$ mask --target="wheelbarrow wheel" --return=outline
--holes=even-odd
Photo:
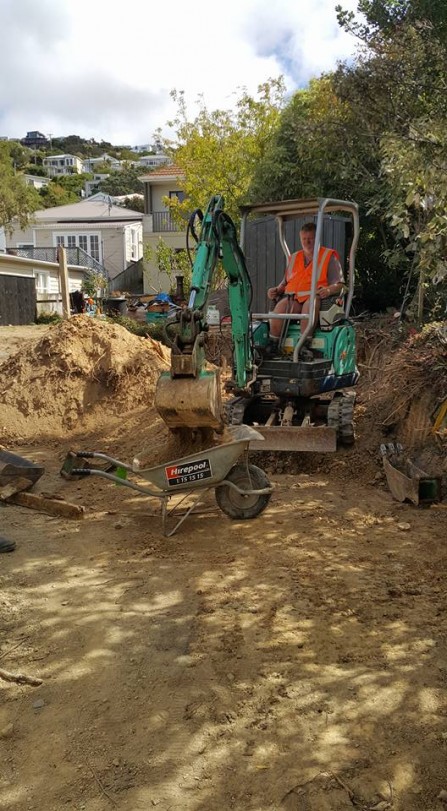
[[[240,493],[231,487],[224,484],[216,488],[215,493],[216,501],[221,510],[232,519],[249,519],[254,518],[264,510],[270,499],[272,493],[261,494],[249,493],[253,490],[263,489],[271,485],[263,470],[252,464],[247,465],[239,464],[233,467],[225,478],[241,489],[248,491],[246,495]]]

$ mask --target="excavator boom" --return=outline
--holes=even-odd
[[[249,327],[251,296],[251,284],[243,255],[238,243],[235,225],[225,212],[223,198],[218,195],[211,198],[205,213],[196,210],[191,216],[187,233],[191,232],[196,242],[188,307],[178,311],[167,323],[165,333],[171,348],[171,369],[160,376],[155,393],[155,405],[162,418],[169,428],[195,428],[221,430],[224,424],[219,372],[208,368],[205,360],[206,309],[213,279],[220,259],[228,281],[228,291],[232,322],[235,368],[235,384],[240,392],[248,390],[253,374],[253,367]],[[197,218],[201,221],[200,235],[196,236],[194,223]]]

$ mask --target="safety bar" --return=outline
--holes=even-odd
[[[313,329],[315,321],[315,317],[318,277],[316,270],[318,266],[318,256],[322,238],[322,233],[325,213],[346,212],[351,213],[354,231],[348,259],[347,282],[347,295],[344,307],[346,318],[349,316],[354,290],[355,264],[355,257],[359,236],[359,217],[357,204],[351,201],[340,200],[332,198],[315,198],[304,200],[289,200],[241,207],[242,218],[241,225],[241,246],[244,251],[247,218],[251,214],[270,214],[275,216],[279,229],[279,236],[281,247],[288,262],[291,253],[284,236],[284,222],[298,217],[317,216],[312,279],[309,294],[309,314],[304,315],[308,321],[294,349],[292,361],[297,362],[301,348]],[[253,318],[279,318],[283,320],[301,320],[296,316],[302,314],[284,314],[280,316],[270,313],[253,315]]]

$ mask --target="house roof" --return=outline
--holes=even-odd
[[[172,165],[163,166],[150,173],[143,175],[139,178],[142,182],[155,183],[160,183],[168,181],[171,179],[180,178],[184,178],[184,173],[178,166],[171,164]]]
[[[50,223],[98,222],[137,221],[141,221],[143,217],[142,213],[119,206],[109,204],[103,201],[93,201],[88,199],[75,203],[37,211],[33,214],[37,224]]]

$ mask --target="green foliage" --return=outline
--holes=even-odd
[[[26,185],[23,176],[15,172],[11,155],[7,142],[0,142],[0,224],[9,233],[12,228],[12,220],[17,219],[21,228],[25,228],[33,212],[40,207],[39,197],[35,189]]]
[[[170,279],[170,292],[175,292],[176,287],[175,276],[182,275],[184,279],[184,285],[185,289],[189,288],[191,280],[191,264],[186,250],[172,249],[160,236],[155,249],[151,245],[146,245],[144,249],[144,260],[155,262],[160,274],[164,274]]]
[[[164,323],[148,323],[140,322],[125,316],[117,316],[113,318],[109,317],[105,319],[111,323],[118,324],[134,334],[143,337],[148,336],[162,343],[166,344],[166,340],[164,332]]]
[[[122,202],[122,206],[125,208],[143,213],[144,213],[144,198],[136,196],[131,196]]]
[[[172,95],[177,104],[177,116],[169,124],[175,131],[175,140],[161,139],[164,150],[173,160],[183,176],[180,185],[187,198],[181,203],[175,199],[166,201],[174,216],[182,218],[193,208],[203,208],[213,194],[219,193],[224,195],[226,202],[226,210],[233,219],[239,220],[239,206],[246,201],[254,169],[265,154],[267,147],[278,122],[284,95],[284,81],[280,78],[270,80],[259,86],[257,96],[252,98],[244,88],[236,100],[234,109],[209,111],[201,97],[199,101],[199,111],[193,119],[189,119],[184,92],[173,91]]]
[[[81,291],[89,297],[94,298],[98,295],[98,291],[106,289],[107,285],[107,280],[105,276],[99,272],[89,271],[84,277],[81,286]]]
[[[370,1],[358,5],[369,9],[368,27],[361,30],[368,44],[352,64],[340,65],[336,71],[311,83],[308,88],[295,94],[282,114],[278,129],[264,159],[257,168],[252,187],[253,198],[258,200],[313,196],[331,196],[355,200],[359,203],[362,228],[357,261],[359,288],[365,307],[400,306],[408,275],[412,268],[414,280],[427,287],[430,309],[433,290],[430,279],[438,274],[447,251],[447,184],[445,180],[447,163],[447,47],[430,24],[410,24],[408,16],[389,24],[379,15],[417,9],[415,3]]]
[[[63,319],[58,313],[54,312],[43,312],[36,317],[36,324],[55,324],[60,323]]]
[[[38,164],[30,163],[23,166],[23,172],[26,174],[42,177],[48,178],[47,172],[43,166]]]
[[[31,162],[32,150],[22,145],[17,141],[4,142],[11,158],[13,165],[16,170],[26,171],[25,167]]]
[[[359,38],[369,45],[372,38],[379,36],[392,38],[403,25],[430,26],[441,40],[445,40],[447,35],[447,11],[445,0],[359,0],[357,10],[364,18],[366,22],[358,22],[354,12],[344,10],[340,4],[336,8],[339,24],[346,30],[356,34]]]
[[[118,196],[136,193],[137,194],[142,194],[144,190],[144,185],[139,179],[142,169],[130,164],[125,164],[120,171],[116,171],[110,172],[110,176],[98,185],[99,190],[104,192],[113,196]]]
[[[61,206],[76,202],[79,202],[79,197],[75,192],[65,188],[58,182],[59,178],[53,178],[49,184],[41,188],[38,193],[41,199],[40,208],[51,208],[57,206]]]

